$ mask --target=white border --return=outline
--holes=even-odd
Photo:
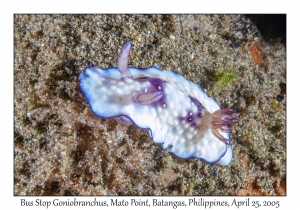
[[[214,13],[287,13],[287,84],[287,121],[287,161],[287,197],[251,197],[250,200],[279,200],[281,204],[280,209],[284,209],[289,206],[299,206],[298,201],[298,195],[299,183],[298,179],[300,170],[299,163],[296,155],[299,149],[296,144],[300,142],[296,132],[298,124],[297,118],[299,114],[298,110],[300,101],[298,82],[300,71],[298,60],[299,54],[299,15],[295,1],[288,2],[269,0],[265,1],[257,0],[248,1],[232,0],[223,1],[225,0],[202,1],[198,0],[170,1],[155,0],[147,1],[123,1],[119,0],[109,1],[88,1],[90,0],[79,1],[75,0],[71,1],[54,0],[50,1],[37,1],[32,0],[28,1],[15,0],[15,1],[6,2],[2,1],[0,6],[1,12],[1,46],[1,61],[2,65],[1,72],[3,76],[0,83],[1,87],[1,119],[0,123],[2,132],[1,139],[0,163],[1,169],[0,208],[9,209],[16,207],[20,207],[20,201],[25,198],[30,200],[41,199],[54,200],[56,197],[13,197],[13,14],[18,13],[143,13],[203,13],[207,14]],[[174,200],[185,200],[190,197],[164,197],[165,199]],[[235,197],[216,197],[217,200],[233,200]],[[97,199],[110,201],[111,197],[97,197]],[[79,200],[89,200],[93,197],[80,197]],[[248,197],[236,197],[240,200],[246,199]],[[213,197],[203,197],[209,200],[213,200]],[[66,209],[74,209],[74,207],[62,207]],[[65,197],[57,197],[60,199],[68,199]],[[134,209],[136,207],[122,207]],[[251,209],[241,207],[238,209]]]

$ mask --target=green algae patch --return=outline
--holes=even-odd
[[[234,85],[237,80],[237,75],[234,69],[233,68],[230,68],[219,71],[216,71],[213,85],[213,89],[215,90],[220,89],[222,90],[227,89],[233,85]]]

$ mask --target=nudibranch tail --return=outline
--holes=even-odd
[[[224,109],[218,110],[216,111],[211,114],[208,121],[208,126],[211,130],[214,135],[225,144],[229,144],[229,140],[221,135],[219,132],[230,133],[231,133],[231,130],[229,126],[234,124],[238,122],[238,119],[233,117],[232,114],[236,112],[232,109],[226,108],[222,108]]]
[[[130,42],[128,41],[122,48],[118,56],[117,62],[117,66],[118,70],[121,74],[121,79],[124,80],[126,78],[132,78],[132,75],[128,68],[128,62],[129,58],[130,50],[132,46]]]

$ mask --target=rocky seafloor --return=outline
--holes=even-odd
[[[265,39],[254,23],[243,15],[85,15],[29,15],[15,14],[14,19],[14,195],[286,195],[286,49],[280,38]],[[115,67],[118,53],[121,47],[127,40],[133,43],[129,63],[130,67],[156,67],[177,72],[202,87],[220,106],[235,109],[240,120],[232,129],[232,138],[233,159],[229,166],[222,166],[211,164],[196,158],[182,159],[169,152],[163,151],[161,145],[152,141],[147,130],[141,129],[132,124],[119,124],[113,119],[102,119],[94,115],[79,88],[78,77],[85,67],[95,65],[101,68]]]

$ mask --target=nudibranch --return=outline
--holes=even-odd
[[[221,165],[228,165],[232,158],[232,150],[230,144],[230,136],[231,130],[229,126],[237,122],[237,118],[231,117],[235,110],[229,109],[220,109],[219,105],[211,98],[207,96],[203,89],[179,74],[169,70],[163,70],[156,68],[148,68],[144,69],[132,68],[128,68],[128,62],[130,50],[132,46],[128,41],[122,48],[117,59],[117,68],[100,69],[94,66],[87,67],[79,76],[80,88],[87,99],[93,112],[98,116],[104,118],[116,117],[119,121],[126,122],[132,122],[141,128],[148,129],[152,140],[156,143],[161,143],[164,149],[171,148],[170,151],[181,158],[188,158],[192,157],[201,158],[211,163],[217,162]]]

